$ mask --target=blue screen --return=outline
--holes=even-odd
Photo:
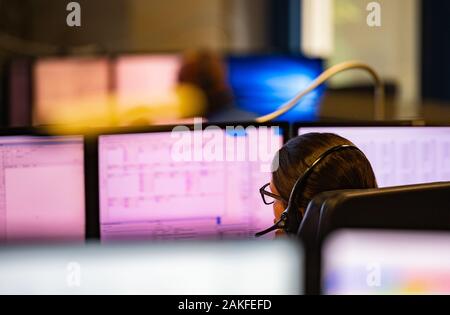
[[[241,109],[260,115],[267,114],[277,109],[283,104],[308,86],[323,70],[323,64],[321,60],[313,60],[298,56],[270,55],[262,56],[233,56],[228,58],[228,71],[230,83],[233,90],[236,105]],[[318,114],[320,100],[324,92],[324,86],[322,86],[304,97],[295,108],[280,117],[278,121],[310,121],[315,120]]]

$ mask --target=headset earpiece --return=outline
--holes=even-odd
[[[279,221],[269,228],[254,235],[259,237],[275,230],[282,229],[289,235],[296,235],[300,226],[303,216],[299,209],[297,202],[296,197],[300,195],[303,190],[308,178],[318,164],[328,156],[338,151],[341,151],[347,149],[352,149],[357,150],[364,155],[360,149],[353,145],[340,145],[329,149],[319,156],[296,181],[290,195],[287,206],[281,216]]]

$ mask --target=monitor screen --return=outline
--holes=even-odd
[[[110,113],[110,105],[108,100],[110,90],[109,61],[105,58],[61,58],[59,59],[44,59],[37,61],[34,70],[34,103],[33,116],[34,124],[38,125],[49,124],[78,123],[88,120],[92,123],[93,117],[102,122]]]
[[[0,242],[14,241],[67,240],[73,241],[84,240],[85,232],[84,166],[83,143],[82,137],[44,137],[22,136],[8,136],[0,138]]]
[[[240,241],[234,242],[179,243],[119,245],[91,244],[85,246],[0,248],[0,294],[86,294],[90,295],[107,294],[207,295],[262,295],[301,294],[303,290],[302,270],[303,260],[301,248],[297,243],[278,241]]]
[[[154,239],[243,238],[253,237],[254,233],[273,224],[274,216],[271,208],[263,204],[258,189],[270,180],[272,161],[277,151],[283,144],[283,138],[280,127],[242,127],[233,130],[215,129],[134,134],[102,135],[99,139],[99,165],[101,236],[103,240],[138,238]]]
[[[433,232],[368,231],[358,230],[345,230],[332,235],[326,242],[322,254],[322,292],[328,294],[450,294],[450,234]]]
[[[253,56],[233,56],[228,58],[228,70],[229,80],[235,99],[237,106],[244,110],[260,115],[264,115],[273,112],[307,87],[323,70],[323,66],[321,60],[313,60],[301,57],[282,55],[258,55]],[[301,100],[297,106],[279,118],[280,121],[308,121],[315,120],[317,116],[322,95],[324,91],[324,87],[319,87],[310,93]]]
[[[167,104],[173,103],[174,91],[178,81],[178,75],[181,65],[181,58],[177,55],[156,55],[128,56],[118,58],[115,64],[115,84],[117,96],[117,102],[120,110],[126,110],[134,107]]]
[[[313,132],[334,133],[350,140],[364,152],[371,163],[380,187],[406,185],[450,180],[450,127],[299,127],[299,135]]]

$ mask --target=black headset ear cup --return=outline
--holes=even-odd
[[[289,198],[288,205],[285,211],[286,215],[285,227],[283,228],[287,235],[291,235],[295,234],[296,235],[303,219],[303,214],[299,210],[298,200],[296,199],[303,191],[308,178],[318,164],[319,164],[328,156],[336,152],[348,149],[356,150],[364,154],[360,149],[353,145],[340,145],[329,149],[319,156],[308,168],[297,180],[292,190]]]

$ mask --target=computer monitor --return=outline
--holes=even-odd
[[[124,56],[118,58],[115,62],[115,89],[116,87],[118,110],[123,111],[134,107],[145,106],[158,106],[166,104],[170,104],[174,102],[174,90],[177,85],[178,79],[178,73],[181,67],[181,56],[174,54],[165,54],[161,55],[146,55]]]
[[[110,70],[108,58],[52,58],[38,60],[34,67],[34,98],[33,121],[35,125],[59,124],[68,123],[78,123],[88,121],[92,124],[92,121],[102,122],[110,116],[111,110],[111,105],[109,101],[110,85]]]
[[[283,144],[283,128],[276,126],[243,126],[230,129],[208,127],[198,130],[183,129],[175,131],[144,133],[99,135],[99,173],[101,240],[120,240],[132,238],[159,239],[205,239],[252,238],[255,232],[273,224],[274,217],[272,209],[262,202],[258,189],[271,180],[271,165],[277,151]]]
[[[310,132],[334,133],[350,140],[364,152],[371,163],[380,187],[397,186],[450,180],[450,127],[432,127],[398,126],[394,127],[382,126],[355,126],[349,127],[333,126],[329,127],[317,126],[303,126],[298,129],[298,134],[302,135]]]
[[[450,294],[450,234],[446,232],[419,232],[363,230],[342,230],[330,236],[324,245],[322,253],[322,292],[326,294]]]
[[[227,65],[230,85],[233,91],[236,104],[241,109],[260,115],[264,115],[273,112],[307,87],[323,70],[323,66],[322,61],[315,59],[309,59],[301,56],[285,55],[243,55],[241,56],[230,56],[227,60]],[[278,121],[315,121],[317,117],[320,103],[324,91],[324,87],[319,87],[303,98],[296,107],[280,117]]]
[[[84,163],[83,150],[83,138],[78,136],[62,136],[58,137],[40,136],[1,136],[0,141],[0,242],[33,241],[83,241],[85,234]]]
[[[303,293],[303,258],[301,248],[295,243],[279,241],[262,241],[239,242],[178,243],[105,245],[91,244],[85,246],[0,248],[0,294],[95,294],[114,294],[195,295],[264,295],[299,294]]]

